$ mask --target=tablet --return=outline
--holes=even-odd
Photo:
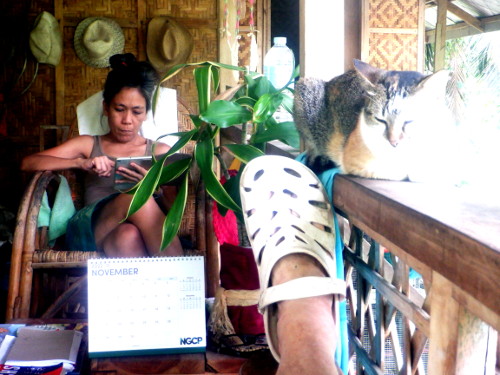
[[[115,164],[115,169],[121,166],[132,169],[134,168],[130,168],[130,163],[132,162],[136,163],[146,169],[149,169],[152,165],[152,156],[140,156],[138,157],[125,157],[117,158]],[[132,182],[116,182],[119,180],[123,179],[123,177],[115,172],[114,178],[115,180],[115,190],[123,192],[128,190],[135,186],[136,183]],[[164,167],[165,167],[177,161],[188,158],[191,158],[191,155],[183,153],[176,153],[169,156],[164,162]],[[180,181],[180,177],[166,184],[167,185],[177,186],[181,180]],[[156,156],[158,160],[162,158],[164,154]]]
[[[146,169],[150,168],[152,164],[152,156],[139,156],[135,157],[125,157],[117,158],[115,164],[115,171],[120,167],[124,167],[130,169],[134,169],[129,165],[133,162],[137,164]],[[132,188],[138,182],[125,182],[121,181],[124,177],[115,172],[114,177],[115,183],[115,189],[119,191],[126,191]]]

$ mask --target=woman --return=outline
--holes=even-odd
[[[108,257],[140,257],[158,254],[161,244],[163,222],[166,216],[152,197],[142,207],[124,221],[132,196],[131,194],[121,194],[114,190],[114,168],[116,158],[123,157],[152,155],[152,142],[139,135],[138,132],[151,106],[151,97],[156,84],[156,72],[148,62],[137,62],[132,54],[111,56],[110,61],[112,70],[108,74],[103,93],[103,111],[107,115],[110,132],[101,136],[84,135],[73,138],[58,146],[26,157],[22,160],[21,169],[27,171],[81,169],[87,172],[85,178],[85,207],[75,214],[68,224],[66,237],[69,248],[83,250],[103,250]],[[121,167],[116,171],[124,178],[136,182],[143,178],[147,170],[132,162],[133,170]],[[163,255],[182,255],[182,249],[179,239],[175,238],[171,245],[164,250]],[[155,155],[165,154],[171,147],[162,143],[156,143]]]

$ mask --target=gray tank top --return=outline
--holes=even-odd
[[[108,177],[100,177],[92,173],[86,173],[84,183],[85,193],[84,195],[85,205],[89,205],[105,197],[117,192],[114,188],[114,175],[112,174]],[[106,156],[113,161],[117,159],[103,153],[101,146],[100,136],[94,136],[94,142],[90,157],[91,158],[99,156]],[[147,139],[145,156],[148,156],[152,155],[152,149],[153,141],[148,139]]]

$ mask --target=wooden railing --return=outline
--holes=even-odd
[[[350,374],[424,374],[437,375],[460,374],[494,374],[497,358],[497,332],[500,328],[500,198],[468,194],[467,190],[416,183],[371,180],[337,175],[334,185],[334,204],[344,230],[348,312],[349,316]],[[414,284],[416,279],[421,286]]]

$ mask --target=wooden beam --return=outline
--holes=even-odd
[[[466,23],[477,29],[482,32],[484,32],[484,26],[481,21],[481,20],[473,16],[467,12],[457,6],[451,2],[448,2],[447,9],[447,10],[463,20]]]
[[[445,52],[446,34],[447,6],[448,0],[437,0],[438,7],[435,37],[435,48],[434,67],[434,71],[444,69],[445,61]]]
[[[460,22],[453,25],[448,25],[446,29],[446,35],[447,39],[451,39],[469,36],[481,33],[478,29],[474,28],[466,23],[464,22]],[[494,16],[481,18],[481,21],[484,27],[484,32],[490,32],[500,30],[500,15]],[[432,42],[434,37],[435,29],[431,29],[426,31],[425,35],[426,43]]]

